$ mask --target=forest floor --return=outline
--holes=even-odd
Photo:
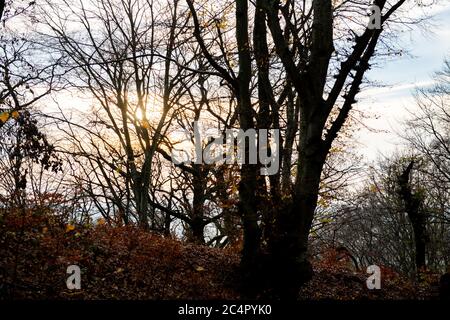
[[[91,226],[68,225],[58,221],[57,217],[47,217],[35,214],[0,214],[0,299],[177,299],[239,299],[238,287],[239,279],[238,274],[239,254],[230,250],[187,244],[139,230],[133,227],[112,227],[102,224]],[[315,274],[312,280],[301,290],[299,298],[306,300],[331,299],[335,300],[400,299],[432,299],[436,296],[435,278],[431,277],[418,287],[389,269],[383,269],[381,290],[368,290],[366,286],[367,273],[352,270],[341,264],[323,260],[313,261]],[[78,265],[81,270],[81,290],[68,290],[66,284],[68,265]]]

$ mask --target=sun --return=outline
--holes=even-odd
[[[138,108],[135,113],[135,116],[136,120],[141,121],[145,120],[144,119],[144,115],[141,109]]]

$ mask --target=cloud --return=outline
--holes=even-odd
[[[429,87],[435,84],[435,80],[422,80],[424,81],[419,81],[408,83],[374,88],[367,89],[361,92],[360,97],[363,98],[375,98],[378,100],[379,96],[386,94],[392,95],[396,95],[400,92],[404,92],[406,95],[410,95],[412,89]]]

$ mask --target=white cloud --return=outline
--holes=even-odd
[[[388,86],[373,88],[368,89],[361,92],[359,96],[362,98],[375,98],[380,95],[388,93],[389,94],[397,93],[402,91],[411,90],[417,88],[425,88],[433,85],[436,82],[433,80],[422,80],[424,81],[410,82],[412,83],[399,84]]]

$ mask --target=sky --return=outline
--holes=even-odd
[[[361,129],[356,139],[359,143],[358,152],[362,154],[365,160],[369,162],[377,159],[380,155],[388,155],[397,149],[401,149],[400,145],[401,141],[396,132],[403,132],[402,123],[411,116],[410,112],[414,112],[415,105],[413,95],[415,89],[427,87],[433,85],[433,74],[441,69],[445,58],[450,58],[450,1],[439,0],[446,5],[439,6],[434,12],[432,33],[427,33],[417,28],[401,36],[401,42],[407,44],[411,56],[407,55],[399,57],[383,63],[368,72],[368,79],[388,86],[379,88],[372,88],[362,92],[358,108],[376,116],[376,119],[368,119],[364,123],[380,132],[372,132],[367,129]]]
[[[405,45],[409,48],[409,55],[404,55],[382,63],[368,72],[368,78],[386,86],[379,88],[370,88],[361,92],[358,99],[359,103],[357,108],[377,117],[364,119],[364,124],[378,132],[362,128],[354,138],[357,144],[357,152],[363,155],[363,161],[370,162],[375,160],[382,154],[387,156],[396,149],[401,149],[402,142],[396,132],[403,131],[402,124],[410,115],[409,110],[414,112],[415,105],[413,94],[416,88],[431,86],[433,73],[440,70],[446,57],[450,57],[450,0],[420,0],[424,2],[437,1],[439,5],[432,8],[433,26],[432,32],[428,33],[419,28],[414,28],[409,32],[403,33],[400,38],[400,46]],[[86,105],[86,101],[75,97],[69,97],[63,101],[70,100],[74,109],[82,109],[81,105]]]

